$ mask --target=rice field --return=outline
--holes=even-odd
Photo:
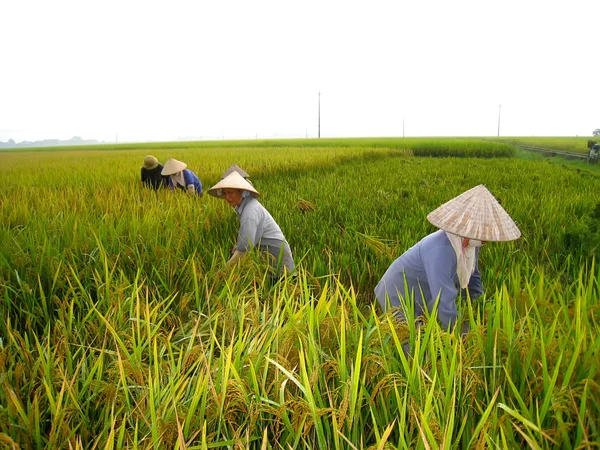
[[[547,160],[518,158],[511,145],[472,139],[431,139],[368,139],[160,143],[0,153],[0,442],[5,448],[72,449],[127,448],[344,449],[597,448],[600,437],[600,270],[597,263],[600,241],[600,172]],[[427,212],[477,184],[485,184],[518,224],[524,236],[515,242],[487,244],[479,256],[486,296],[459,304],[461,320],[469,324],[468,335],[446,331],[427,317],[421,330],[381,312],[371,292],[392,261],[435,228],[426,221]],[[271,286],[260,254],[250,256],[239,269],[224,268],[239,227],[235,213],[225,202],[206,195],[199,199],[179,192],[146,190],[138,180],[142,160],[149,152],[164,162],[170,156],[186,162],[208,189],[232,162],[247,170],[266,207],[285,233],[299,268],[298,276]],[[407,359],[401,347],[409,340],[415,353]]]

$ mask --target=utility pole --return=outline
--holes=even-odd
[[[405,136],[405,121],[403,117],[403,139]]]
[[[320,98],[321,94],[319,90],[318,97],[318,138],[320,138]]]
[[[497,135],[499,138],[500,134],[500,125],[501,109],[501,104],[499,104],[498,121],[498,128]]]

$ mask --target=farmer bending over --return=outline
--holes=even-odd
[[[488,241],[509,241],[519,238],[521,233],[517,226],[495,198],[482,184],[467,191],[444,204],[429,214],[426,219],[440,229],[424,238],[393,262],[375,288],[375,294],[383,310],[390,308],[398,308],[394,315],[401,320],[405,319],[401,297],[405,303],[414,299],[415,317],[423,315],[425,309],[432,311],[439,295],[438,318],[443,328],[453,328],[457,318],[457,309],[456,300],[459,290],[464,299],[468,290],[471,298],[476,298],[483,294],[482,282],[478,266],[479,247]]]
[[[242,169],[237,165],[233,164],[221,175],[220,180],[222,180],[235,171],[239,173],[246,181],[251,181],[247,178],[249,178],[249,174]]]
[[[190,170],[186,169],[187,165],[184,163],[173,158],[171,158],[166,162],[161,174],[168,177],[168,184],[170,189],[172,190],[176,187],[202,197],[202,184],[199,178]]]
[[[163,169],[163,165],[158,162],[157,158],[151,155],[147,155],[144,159],[143,167],[141,169],[141,180],[143,184],[147,187],[152,188],[156,190],[162,187],[166,187],[168,183],[167,182],[167,178],[162,176],[161,172]]]
[[[291,273],[295,267],[290,247],[278,225],[270,214],[257,199],[260,195],[256,189],[235,170],[207,191],[210,195],[224,199],[234,208],[238,215],[240,222],[237,240],[233,253],[226,265],[232,265],[239,261],[245,253],[255,247],[270,254],[271,265],[274,270],[272,281],[280,277],[284,272]]]

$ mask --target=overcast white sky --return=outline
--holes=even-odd
[[[403,136],[419,136],[496,136],[500,104],[500,135],[589,136],[600,124],[600,0],[455,0],[339,1],[317,0],[178,1],[76,0],[0,0],[0,141],[75,137],[112,141],[169,140],[185,137],[263,138],[268,137],[317,137],[319,95],[321,91],[321,136]]]

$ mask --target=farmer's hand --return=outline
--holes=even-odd
[[[462,337],[464,341],[469,331],[469,323],[466,321],[462,323],[461,330],[461,337]]]
[[[237,250],[235,250],[231,258],[227,261],[227,265],[228,267],[233,265],[240,261],[241,259],[245,254],[245,252],[241,252]]]

